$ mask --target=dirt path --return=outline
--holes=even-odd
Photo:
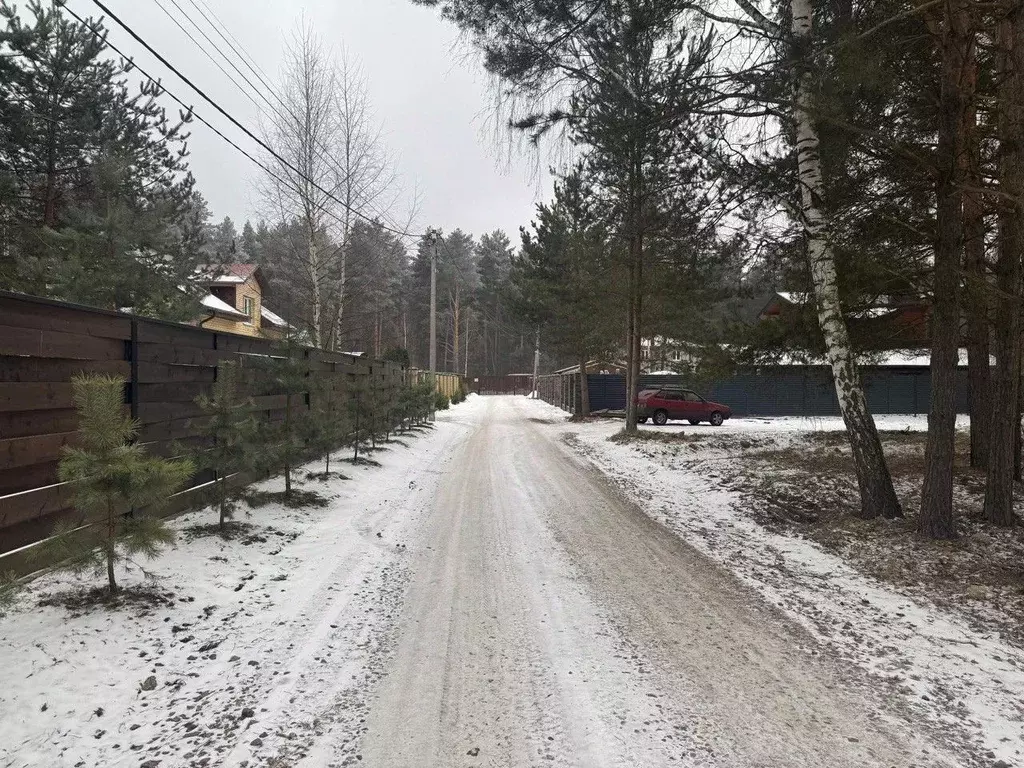
[[[630,505],[559,442],[555,431],[530,420],[538,411],[522,398],[496,397],[465,412],[470,431],[441,479],[434,510],[424,518],[418,543],[410,545],[410,581],[398,622],[394,651],[368,713],[358,763],[373,768],[580,766],[900,766],[957,765],[886,710],[865,679],[838,669],[806,635],[753,596],[735,579]],[[321,744],[309,765],[332,753],[329,740]]]

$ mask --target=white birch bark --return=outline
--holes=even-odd
[[[826,355],[831,367],[837,396],[852,447],[861,494],[861,514],[865,517],[896,517],[901,515],[873,418],[868,409],[855,354],[842,310],[835,258],[828,237],[826,216],[823,208],[824,188],[819,149],[819,134],[812,116],[813,96],[813,74],[809,63],[804,57],[813,39],[813,0],[791,0],[793,41],[796,49],[795,94],[793,116],[797,134],[797,154],[802,224],[805,232],[819,323],[825,342]]]

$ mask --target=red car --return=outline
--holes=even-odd
[[[639,423],[645,423],[650,417],[656,425],[664,425],[670,420],[687,420],[694,425],[705,421],[714,426],[721,426],[724,421],[732,416],[732,410],[727,406],[707,400],[691,390],[676,388],[663,388],[659,389],[645,389],[637,395],[637,418]]]

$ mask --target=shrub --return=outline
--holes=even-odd
[[[437,392],[435,396],[434,407],[435,410],[447,410],[450,405],[450,401],[447,395]]]

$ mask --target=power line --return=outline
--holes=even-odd
[[[256,100],[244,89],[238,83],[229,72],[224,69],[223,65],[210,54],[177,19],[160,0],[155,0],[156,4],[160,9],[175,25],[184,34],[193,42],[221,72],[237,88],[260,110],[260,107]],[[206,38],[205,34],[188,15],[183,12],[180,14],[186,17],[197,30]],[[181,9],[175,0],[171,1],[181,13]]]
[[[111,49],[126,61],[131,62],[134,68],[166,94],[190,115],[194,117],[227,143],[281,184],[299,191],[293,182],[278,175],[266,165],[232,140],[193,109],[139,65],[134,63],[125,53],[105,39],[98,29],[89,23],[74,11],[64,5],[66,11],[99,39],[103,40]],[[343,220],[331,211],[324,211],[338,222],[344,224]],[[371,224],[375,224],[384,228],[383,224],[378,221],[369,220]]]
[[[304,174],[245,126],[196,85],[115,14],[100,0],[91,0],[97,7],[111,18],[128,34],[205,101],[272,156],[285,167],[330,199],[354,215],[373,224],[374,219],[351,207]],[[422,235],[399,230],[378,221],[376,222],[383,228],[399,236],[422,237]],[[235,144],[229,141],[233,146],[270,173],[269,169]],[[63,6],[82,23],[86,24],[78,15]],[[96,30],[90,27],[95,35],[100,36]],[[122,53],[111,45],[114,50],[124,57]],[[221,132],[217,131],[218,135],[227,140]],[[148,78],[154,79],[139,68]],[[206,120],[201,121],[211,127]]]

